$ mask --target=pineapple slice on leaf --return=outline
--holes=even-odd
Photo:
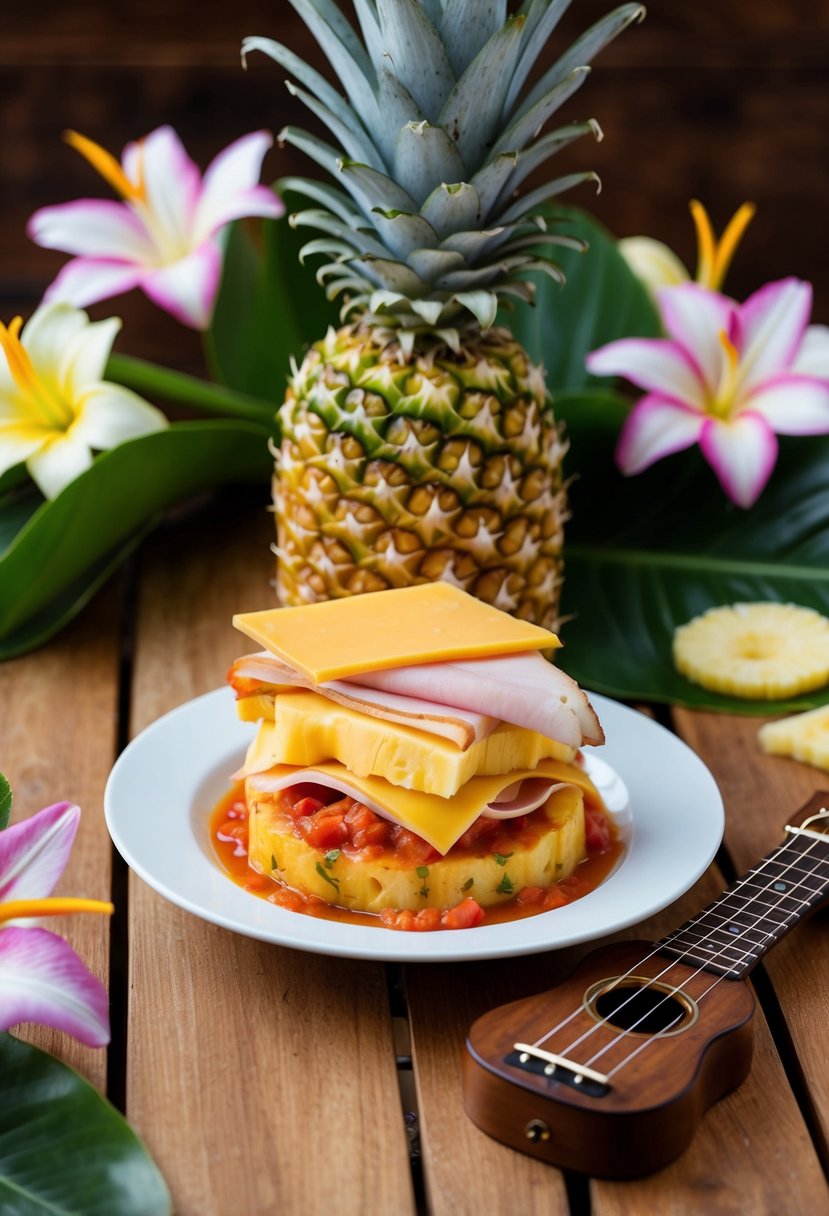
[[[324,256],[316,277],[331,298],[343,298],[342,328],[319,339],[296,368],[280,415],[281,443],[276,455],[277,593],[285,605],[443,579],[521,617],[552,628],[558,616],[566,497],[561,467],[566,445],[555,421],[542,373],[507,329],[495,325],[499,304],[507,298],[532,299],[528,270],[563,279],[549,247],[579,243],[547,229],[540,205],[596,174],[572,172],[520,193],[528,177],[573,140],[602,133],[593,119],[546,130],[549,119],[585,81],[591,59],[645,10],[637,3],[624,4],[584,33],[533,83],[529,74],[571,0],[525,0],[511,16],[506,0],[354,0],[355,28],[334,0],[291,0],[334,69],[343,93],[277,41],[248,37],[242,51],[262,50],[295,77],[288,87],[330,131],[334,144],[290,126],[280,138],[302,150],[334,179],[334,184],[295,178],[282,183],[312,203],[291,221],[322,233],[303,247],[303,257]]]

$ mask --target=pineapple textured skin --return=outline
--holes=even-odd
[[[445,579],[504,610],[552,630],[556,628],[562,571],[563,529],[567,513],[562,464],[566,446],[548,400],[542,372],[505,329],[475,334],[456,353],[439,340],[420,336],[410,354],[381,330],[350,326],[330,333],[310,350],[294,377],[279,416],[281,437],[274,488],[277,535],[277,594],[285,605]]]

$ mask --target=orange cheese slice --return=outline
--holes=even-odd
[[[531,651],[560,646],[556,634],[511,616],[448,584],[439,582],[342,598],[298,607],[282,608],[234,615],[234,626],[316,683],[339,679],[362,673],[412,665]]]
[[[305,782],[325,785],[329,778],[333,787],[359,800],[364,799],[366,804],[425,839],[442,854],[446,854],[467,829],[501,793],[512,785],[528,778],[546,778],[556,783],[566,783],[577,787],[600,803],[599,795],[589,778],[579,767],[550,759],[544,759],[533,769],[520,769],[504,775],[472,777],[451,799],[394,786],[378,776],[357,776],[339,763],[327,762],[308,768],[277,766],[247,778],[251,789],[265,791]]]

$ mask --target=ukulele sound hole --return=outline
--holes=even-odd
[[[687,995],[668,985],[638,975],[606,979],[592,986],[585,997],[585,1004],[593,1016],[623,1031],[648,1035],[677,1033],[686,1029],[697,1019],[697,1006]]]

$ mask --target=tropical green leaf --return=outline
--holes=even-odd
[[[90,469],[69,485],[55,500],[44,501],[34,489],[13,491],[0,500],[0,540],[5,537],[5,547],[0,550],[0,658],[8,658],[38,644],[77,611],[123,555],[168,507],[216,485],[260,479],[264,485],[272,468],[267,446],[268,430],[260,424],[227,420],[175,423],[168,429],[128,442],[98,456]]]
[[[533,274],[537,292],[535,305],[518,304],[503,320],[533,357],[545,366],[549,386],[553,392],[574,391],[601,383],[587,373],[584,363],[586,353],[612,340],[627,336],[656,336],[661,332],[658,316],[648,294],[618,251],[615,241],[598,222],[584,212],[570,208],[548,208],[544,210],[551,231],[586,241],[590,248],[584,253],[551,244],[545,251],[565,270],[566,282],[562,288],[545,276]]]
[[[781,439],[781,456],[768,487],[748,512],[730,503],[696,449],[667,458],[636,477],[623,478],[613,463],[613,449],[627,407],[622,399],[609,392],[586,392],[556,399],[557,414],[566,420],[571,446],[567,469],[575,476],[571,489],[572,518],[567,529],[563,615],[571,618],[563,627],[561,665],[584,686],[624,699],[671,702],[692,707],[753,714],[771,714],[813,707],[829,701],[829,688],[780,701],[753,701],[711,693],[689,682],[674,669],[671,655],[673,630],[713,605],[770,600],[798,603],[829,615],[829,438]]]
[[[0,830],[6,828],[10,818],[13,802],[13,796],[11,787],[4,774],[0,771]]]
[[[223,274],[207,345],[213,375],[222,383],[239,392],[269,402],[274,413],[283,399],[292,356],[301,359],[304,347],[324,334],[329,324],[337,324],[337,310],[328,301],[310,274],[299,267],[299,252],[306,238],[291,227],[287,215],[306,206],[305,200],[292,192],[283,192],[287,213],[283,219],[263,221],[256,229],[241,221],[233,225],[225,252]]]
[[[168,1216],[172,1209],[171,1200],[162,1177],[139,1139],[117,1111],[82,1077],[47,1054],[7,1034],[0,1034],[0,1212],[5,1216]]]

